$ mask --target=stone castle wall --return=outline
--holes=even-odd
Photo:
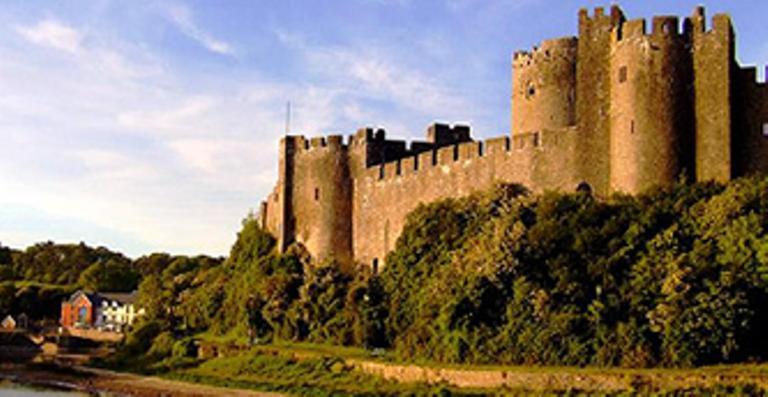
[[[591,16],[585,9],[579,13],[579,36],[546,41],[532,51],[516,53],[513,60],[511,136],[473,142],[468,127],[436,124],[429,128],[425,141],[408,142],[387,139],[383,130],[362,129],[345,141],[341,136],[309,139],[299,136],[285,137],[281,142],[278,184],[261,208],[262,225],[277,237],[282,251],[295,242],[304,245],[318,261],[333,258],[344,264],[383,265],[401,232],[408,214],[421,203],[462,196],[488,188],[497,182],[520,183],[535,191],[552,190],[571,191],[584,182],[600,197],[614,192],[637,193],[656,185],[670,185],[683,175],[689,179],[726,181],[736,176],[768,172],[768,86],[756,81],[756,68],[741,68],[736,61],[734,31],[728,15],[715,15],[709,29],[701,7],[681,25],[678,17],[653,17],[649,31],[646,20],[628,20],[616,5],[607,13],[598,7]]]
[[[734,166],[736,175],[749,175],[766,172],[768,168],[768,85],[764,82],[757,82],[757,73],[756,68],[739,69],[739,77],[736,89],[735,104],[733,108],[735,119],[734,131],[741,132],[734,135]]]
[[[513,138],[502,137],[480,142],[468,142],[450,146],[368,169],[364,175],[354,181],[354,209],[353,250],[356,261],[367,264],[383,263],[387,252],[393,249],[405,223],[407,215],[421,203],[429,203],[440,199],[462,197],[474,192],[492,187],[498,181],[520,183],[534,190],[548,189],[570,191],[575,190],[580,181],[573,169],[575,146],[578,136],[574,128],[517,135]]]

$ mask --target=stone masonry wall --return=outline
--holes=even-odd
[[[533,190],[552,190],[573,191],[581,181],[573,170],[575,147],[578,136],[574,128],[555,131],[545,131],[517,136],[513,138],[503,137],[480,142],[470,142],[446,147],[369,169],[364,176],[354,181],[354,205],[353,252],[357,262],[370,265],[374,263],[383,264],[387,253],[392,249],[404,226],[407,214],[413,210],[421,203],[429,203],[440,199],[465,196],[477,191],[489,188],[496,182],[520,183]]]
[[[732,147],[733,119],[732,115],[733,97],[733,81],[735,62],[734,35],[729,17],[725,15],[716,15],[713,20],[713,28],[707,32],[703,8],[698,8],[691,19],[693,26],[693,56],[695,92],[696,140],[695,150],[696,156],[696,179],[726,181],[734,176],[732,168]]]
[[[734,144],[735,174],[740,175],[748,175],[768,172],[768,84],[757,82],[756,68],[739,69],[739,76],[735,90],[737,94],[734,109],[735,125]]]
[[[692,64],[687,37],[678,30],[679,22],[677,17],[655,17],[651,34],[646,33],[644,20],[626,21],[613,38],[610,67],[610,183],[611,191],[638,192],[654,185],[668,185],[674,183],[684,171],[693,172],[693,145]]]
[[[558,39],[545,41],[537,48],[530,52],[518,52],[514,54],[512,82],[512,134],[523,134],[548,129],[557,129],[575,125],[575,117],[576,95],[575,91],[576,71],[577,41],[575,37]]]

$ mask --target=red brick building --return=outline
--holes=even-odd
[[[60,323],[62,327],[69,328],[73,327],[84,328],[89,328],[94,326],[97,316],[95,315],[97,299],[95,295],[86,293],[82,291],[78,291],[67,300],[62,302]]]

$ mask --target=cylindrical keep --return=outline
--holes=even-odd
[[[327,146],[315,145],[302,153],[296,163],[294,209],[296,221],[297,240],[305,245],[314,258],[321,261],[332,258],[337,260],[344,266],[352,263],[351,242],[351,182],[349,174],[347,152],[337,137],[328,137]]]
[[[690,140],[693,128],[690,118],[692,113],[689,89],[691,81],[691,59],[683,38],[677,32],[677,21],[670,20],[661,24],[654,20],[654,33],[649,36],[623,37],[613,43],[611,62],[611,105],[610,180],[612,192],[639,193],[655,185],[672,185],[689,164],[687,152],[692,150]]]
[[[545,130],[554,130],[575,125],[575,101],[577,38],[562,38],[543,42],[540,47],[531,52],[517,53],[513,62],[512,91],[512,135]]]

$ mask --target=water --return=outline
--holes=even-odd
[[[50,390],[43,389],[3,382],[0,382],[0,397],[87,397],[87,394],[75,392]]]

